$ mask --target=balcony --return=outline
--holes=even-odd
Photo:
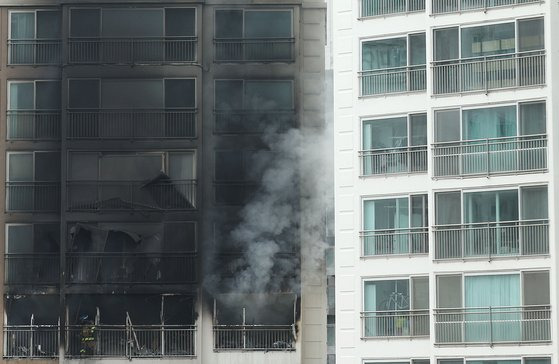
[[[362,162],[361,164],[362,168],[361,175],[366,176],[375,175],[425,173],[427,170],[427,146],[413,146],[408,147],[360,151],[359,155]]]
[[[363,338],[369,339],[370,338],[409,337],[429,337],[429,310],[398,310],[396,311],[366,311],[361,313],[362,329]]]
[[[547,170],[547,135],[531,135],[527,136],[496,138],[457,142],[438,143],[433,145],[434,177],[451,177],[474,176],[479,175],[484,176],[545,171]]]
[[[526,52],[491,56],[432,62],[433,78],[433,93],[437,95],[481,91],[487,92],[491,90],[545,85],[546,79],[546,51],[540,51]]]
[[[485,258],[518,256],[541,255],[549,254],[549,220],[526,220],[522,221],[476,223],[461,225],[441,225],[433,227],[433,232],[435,252],[435,259],[452,259]]]
[[[487,9],[498,7],[513,7],[519,5],[534,3],[541,3],[543,0],[432,0],[432,14],[439,14],[477,10],[487,11]]]
[[[45,359],[58,357],[59,353],[59,325],[8,325],[4,327],[4,358],[16,358],[20,359],[27,358],[41,358]]]
[[[435,340],[436,344],[485,344],[526,343],[547,342],[551,341],[551,306],[522,306],[520,307],[498,307],[464,308],[436,309],[435,314],[435,327],[436,335]]]
[[[233,38],[231,39],[214,39],[215,49],[215,62],[228,62],[232,63],[241,62],[281,62],[290,63],[295,61],[295,38]]]
[[[159,253],[155,254],[141,253],[80,253],[67,253],[67,282],[71,284],[185,284],[196,282],[196,255],[192,253]]]
[[[276,131],[286,130],[295,124],[295,110],[217,110],[214,111],[215,117],[215,134],[222,134],[249,133],[262,133],[268,130],[272,130]]]
[[[6,212],[54,212],[59,211],[60,205],[60,183],[56,182],[6,182]]]
[[[191,325],[102,325],[95,325],[95,333],[92,345],[84,347],[82,341],[84,326],[78,325],[66,327],[67,338],[66,357],[93,357],[136,358],[181,357],[191,357],[195,355],[196,327]]]
[[[421,12],[425,11],[425,0],[361,0],[361,12],[360,17],[363,18],[389,15],[396,14],[405,14],[415,12]]]
[[[25,110],[7,110],[7,140],[60,140],[60,135],[61,116],[59,111]]]
[[[153,210],[157,211],[174,210],[190,210],[196,208],[197,180],[174,180],[158,178],[151,182],[135,181],[72,181],[67,183],[68,211],[87,211],[91,212],[106,211],[134,211]]]
[[[4,282],[8,285],[58,285],[60,277],[59,270],[60,261],[59,254],[47,253],[17,254],[11,253],[4,254],[5,265]]]
[[[62,44],[60,39],[30,39],[28,40],[8,40],[8,65],[61,65]]]
[[[418,66],[413,66],[363,71],[359,72],[360,83],[361,87],[360,96],[367,96],[388,94],[423,91],[426,90],[426,65],[420,65]]]
[[[428,254],[429,250],[428,235],[428,229],[424,227],[419,228],[399,229],[389,229],[365,231],[361,232],[362,250],[362,257],[393,255],[413,255]]]
[[[214,351],[236,350],[255,351],[291,351],[295,350],[296,333],[295,325],[213,325],[214,341]]]
[[[177,63],[192,63],[197,61],[197,37],[152,37],[138,38],[70,38],[68,42],[68,60],[69,64],[154,64]]]
[[[150,139],[165,139],[196,138],[196,109],[163,109],[153,110],[137,109],[133,110],[113,109],[80,110],[74,109],[68,111],[68,139],[131,139],[135,140]]]

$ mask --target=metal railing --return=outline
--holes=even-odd
[[[489,175],[547,170],[547,135],[530,135],[528,136],[494,138],[456,142],[435,143],[432,149],[434,162],[433,173],[435,177],[447,177],[477,175]]]
[[[361,0],[361,10],[360,17],[362,18],[380,16],[393,14],[417,12],[425,11],[425,0]]]
[[[162,139],[183,138],[196,138],[196,109],[136,109],[132,110],[124,109],[68,110],[68,131],[67,138],[72,139],[149,139],[158,138]]]
[[[5,263],[4,272],[4,280],[5,284],[27,284],[38,285],[45,284],[50,285],[59,283],[60,276],[59,271],[59,254],[55,253],[36,253],[24,254],[6,253],[4,256]]]
[[[60,140],[61,116],[60,111],[48,110],[7,110],[7,140]]]
[[[214,39],[215,49],[215,62],[295,62],[295,38],[236,38],[234,39]]]
[[[394,68],[373,70],[363,71],[359,72],[360,84],[360,95],[364,96],[421,91],[426,90],[426,65],[419,65],[417,66],[402,67]]]
[[[70,38],[68,41],[68,62],[71,64],[134,64],[189,63],[197,61],[197,37],[156,37],[144,38],[136,37],[134,38]]]
[[[163,181],[151,183],[143,181],[67,181],[67,192],[68,210],[73,211],[136,210],[186,210],[196,208],[197,180],[163,180]]]
[[[214,341],[214,350],[239,350],[262,351],[290,351],[295,350],[295,344],[296,336],[295,325],[213,325]]]
[[[542,3],[542,0],[432,0],[432,13],[437,14],[468,11],[475,10],[487,10],[488,8],[512,6],[534,3]]]
[[[67,274],[67,282],[71,284],[167,284],[192,283],[196,282],[196,253],[98,253],[74,252],[66,254]]]
[[[435,343],[440,344],[458,344],[462,343],[481,344],[518,343],[541,342],[547,342],[551,340],[551,308],[547,305],[539,306],[503,307],[461,308],[436,309],[434,314],[435,322]]]
[[[359,155],[361,159],[361,176],[390,174],[409,173],[421,173],[427,171],[427,146],[411,146],[405,147],[360,151]]]
[[[476,223],[457,225],[443,225],[433,226],[433,234],[435,253],[435,259],[448,259],[487,258],[505,256],[549,255],[549,220],[533,220],[498,222]]]
[[[59,325],[6,325],[3,330],[4,338],[4,352],[3,356],[6,358],[51,358],[58,357],[59,353]]]
[[[214,110],[215,120],[215,124],[214,129],[215,133],[261,133],[268,129],[276,131],[286,130],[295,124],[295,110]]]
[[[196,326],[187,325],[95,325],[93,340],[84,345],[82,341],[83,333],[87,326],[71,325],[66,328],[67,337],[66,348],[66,357],[114,357],[131,358],[154,357],[183,357],[195,355]]]
[[[17,40],[10,40],[8,42],[8,65],[57,65],[61,64],[62,54],[62,43],[60,39],[39,39]]]
[[[433,82],[433,94],[439,94],[460,93],[464,92],[481,91],[529,86],[544,85],[546,81],[546,50],[535,51],[462,59],[432,62]]]
[[[20,211],[24,212],[45,211],[58,211],[60,208],[60,182],[6,182],[6,211],[11,212]]]
[[[409,337],[429,336],[429,310],[396,310],[394,311],[366,311],[361,313],[362,329],[363,338]]]
[[[428,231],[428,227],[419,227],[417,228],[370,230],[361,232],[360,235],[362,243],[362,256],[399,255],[428,254],[429,250]]]

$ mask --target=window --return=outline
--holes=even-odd
[[[362,154],[363,166],[363,175],[398,173],[424,172],[428,169],[426,164],[427,154],[427,114],[411,114],[407,116],[363,121],[363,150]]]
[[[10,11],[9,50],[9,64],[58,64],[60,59],[61,17],[60,11],[55,10],[37,10],[33,11]]]
[[[512,359],[490,360],[485,359],[481,360],[472,360],[466,359],[466,364],[551,364],[551,358],[529,358],[527,357],[522,359]],[[464,364],[464,359],[440,359],[436,362],[439,364]]]
[[[520,19],[514,22],[475,26],[434,29],[434,93],[438,94],[512,87],[540,84],[545,83],[545,66],[543,22],[543,18]],[[466,64],[458,59],[471,59]]]
[[[288,38],[292,36],[292,10],[217,10],[215,14],[216,18],[215,23],[215,34],[217,39],[230,38],[236,39],[241,38]]]
[[[366,41],[362,43],[361,84],[362,95],[366,95],[425,90],[425,66],[426,62],[425,33],[416,33],[404,37]]]
[[[363,252],[364,256],[373,255],[396,254],[419,254],[428,252],[427,235],[428,217],[427,204],[427,195],[412,195],[407,197],[365,200],[363,206]]]
[[[428,277],[415,277],[407,279],[387,280],[368,280],[364,282],[364,310],[363,314],[364,326],[364,337],[409,336],[417,336],[428,335],[429,330],[428,303]]]

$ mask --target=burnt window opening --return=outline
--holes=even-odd
[[[67,281],[71,284],[180,284],[193,283],[197,282],[196,247],[196,224],[192,222],[169,222],[165,223],[106,223],[90,224],[76,223],[69,226],[69,243],[67,255]]]
[[[68,319],[67,337],[68,345],[66,355],[70,357],[85,357],[105,356],[134,358],[138,357],[191,356],[195,354],[196,314],[194,310],[195,300],[193,296],[175,295],[74,295],[68,297],[68,307],[67,311]],[[87,338],[88,345],[83,344],[83,337]]]
[[[222,294],[214,297],[213,329],[214,333],[214,350],[219,351],[227,350],[286,351],[295,350],[295,342],[297,338],[297,327],[296,323],[299,308],[296,294]]]

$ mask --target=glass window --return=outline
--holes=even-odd
[[[500,191],[474,192],[470,193],[464,193],[464,223],[495,222],[509,222],[518,220],[518,190],[502,190]]]
[[[546,134],[546,102],[531,102],[527,103],[519,103],[520,135],[525,135]]]
[[[35,108],[39,110],[56,110],[60,109],[60,81],[37,81],[35,84],[36,89],[36,93]]]
[[[409,116],[410,120],[410,146],[420,146],[427,145],[427,114],[414,114]]]
[[[215,82],[215,106],[217,110],[243,110],[243,80],[219,80]]]
[[[411,277],[412,291],[412,309],[417,310],[429,310],[429,277]]]
[[[98,37],[100,34],[100,9],[71,9],[70,22],[70,37]]]
[[[521,360],[468,360],[467,359],[466,364],[521,364]]]
[[[548,201],[547,186],[539,186],[535,187],[521,187],[522,211],[521,216],[523,220],[531,220],[548,219]]]
[[[411,227],[428,227],[428,206],[427,195],[411,195]]]
[[[520,284],[520,275],[516,274],[508,274],[504,275],[494,275],[472,276],[466,276],[464,281],[465,287],[464,293],[465,299],[465,307],[479,308],[486,307],[504,307],[508,306],[517,307],[521,305]]]
[[[549,358],[525,358],[524,360],[524,364],[551,364],[551,359]]]
[[[535,19],[526,19],[518,20],[518,44],[519,52],[524,52],[537,50],[541,50],[545,48],[544,37],[544,23],[543,18],[539,18]]]
[[[293,91],[292,82],[288,81],[245,81],[244,100],[244,105],[245,109],[254,110],[293,110]]]
[[[195,108],[195,79],[167,79],[165,82],[165,108]]]
[[[440,225],[461,224],[461,197],[460,192],[443,192],[435,194],[436,206],[436,225]]]
[[[34,157],[35,155],[35,177],[34,181],[56,181],[60,180],[60,152],[35,152]]]
[[[463,28],[461,30],[461,58],[477,57],[499,54],[515,53],[515,22],[509,23]]]
[[[443,110],[435,112],[435,142],[442,142],[459,141],[461,136],[460,135],[460,109],[452,109],[450,110]]]
[[[10,12],[10,39],[17,40],[29,40],[35,38],[35,12]]]
[[[100,179],[107,180],[139,181],[146,180],[156,177],[163,169],[163,155],[159,153],[148,153],[144,154],[107,154],[100,157],[99,163]]]
[[[11,254],[18,254],[33,253],[33,225],[29,224],[30,225],[6,225],[7,231],[6,253]]]
[[[402,147],[406,147],[408,144],[407,117],[401,117],[397,118],[393,118],[372,120],[364,121],[363,126],[363,150],[385,149]]]
[[[244,180],[245,174],[243,170],[244,163],[243,162],[243,155],[241,151],[229,150],[225,151],[215,151],[215,179],[219,181],[240,181]]]
[[[434,30],[434,36],[435,50],[434,59],[435,61],[450,60],[454,60],[460,58],[459,51],[459,44],[458,27],[451,28],[447,28],[439,29]]]
[[[407,66],[407,38],[403,37],[404,38],[396,38],[372,41],[364,42],[362,45],[362,71],[392,68],[403,67]]]
[[[426,43],[425,39],[426,37],[424,32],[419,34],[413,34],[409,36],[410,47],[410,65],[422,65],[426,64]]]
[[[95,109],[99,108],[100,104],[100,91],[99,80],[69,80],[69,108],[84,108]]]
[[[84,181],[94,181],[98,179],[98,173],[99,169],[98,164],[99,157],[97,153],[70,153],[69,158],[69,179],[73,180]]]
[[[545,271],[537,271],[535,272],[523,272],[523,304],[528,306],[533,305],[550,305],[550,281],[549,272]]]
[[[383,311],[410,310],[409,283],[409,279],[403,279],[401,280],[368,281],[364,282],[364,310],[368,312]]]
[[[244,16],[245,16],[244,35],[247,38],[259,38],[282,37],[286,38],[291,36],[292,32],[291,17],[291,11],[245,11]]]
[[[408,197],[403,198],[372,200],[368,200],[364,202],[364,230],[370,231],[373,230],[377,230],[401,228],[409,228],[409,212]]]
[[[134,9],[114,9],[109,8],[103,9],[102,16],[102,36],[107,37],[160,37],[164,36],[164,28],[163,24],[164,20],[163,9],[142,9],[138,8]]]
[[[177,36],[193,36],[196,34],[195,25],[196,27],[195,12],[195,8],[165,8],[165,35],[174,37]]]
[[[10,110],[33,110],[35,107],[35,100],[34,87],[35,87],[33,82],[9,82],[9,106]]]
[[[505,137],[517,135],[516,124],[517,126],[516,113],[516,106],[505,106],[501,107],[463,110],[463,116],[462,127],[463,129],[462,140],[470,140]]]
[[[464,363],[463,359],[440,359],[436,362],[439,364],[462,364]]]
[[[168,173],[170,178],[174,180],[187,180],[194,179],[195,174],[194,161],[194,153],[190,152],[173,152],[169,154],[169,169]]]
[[[56,11],[37,11],[37,39],[56,39],[60,38],[61,34],[61,16],[60,12]]]
[[[216,38],[243,38],[243,10],[217,10],[215,15],[216,19],[215,24]]]
[[[23,181],[33,181],[34,175],[34,168],[33,153],[8,153],[8,181],[12,182]]]
[[[164,88],[162,80],[147,80],[135,79],[133,80],[104,80],[101,84],[101,107],[109,109],[119,109],[154,108],[164,108]]]
[[[463,304],[462,301],[462,275],[443,275],[437,277],[437,308],[461,308]]]
[[[196,223],[164,223],[164,231],[163,248],[165,252],[179,252],[183,251],[190,252],[196,251]]]

